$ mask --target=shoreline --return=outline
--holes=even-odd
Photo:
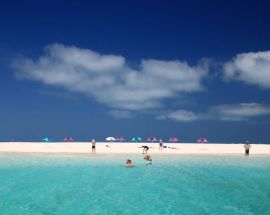
[[[107,156],[109,157],[118,156],[144,156],[143,154],[129,153],[114,153],[110,154],[106,153],[93,154],[79,153],[50,153],[44,152],[46,153],[34,152],[0,152],[0,156],[27,156],[32,157],[30,156],[43,157],[71,157],[69,158],[84,157],[92,158],[96,157],[103,158]],[[222,153],[214,154],[207,153],[203,154],[191,154],[193,153],[187,154],[161,154],[147,153],[150,155],[157,157],[166,157],[170,156],[185,157],[191,157],[189,156],[196,157],[245,157],[243,152],[242,154],[238,153],[234,153],[220,154]],[[261,157],[270,157],[270,154],[250,154],[249,157],[254,157],[252,158]]]
[[[96,142],[96,155],[142,155],[142,145],[147,145],[149,148],[148,154],[161,155],[216,155],[220,156],[225,155],[243,155],[244,151],[243,144],[212,144],[178,143],[174,144],[170,143],[163,144],[168,148],[164,148],[160,152],[158,143],[120,143]],[[39,142],[0,142],[0,154],[14,154],[27,155],[31,154],[50,155],[83,155],[92,156],[91,151],[91,142],[69,142],[65,143],[61,142],[51,142],[47,143]],[[270,145],[266,144],[251,144],[250,155],[270,155]]]

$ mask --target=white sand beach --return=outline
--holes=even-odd
[[[165,148],[160,152],[158,143],[114,143],[98,142],[96,145],[96,154],[141,154],[142,150],[141,146],[146,144],[149,148],[148,154],[199,154],[197,155],[204,154],[218,155],[225,154],[243,154],[244,152],[243,144],[215,144],[181,143],[175,144],[169,143],[165,143]],[[60,142],[50,142],[46,143],[40,142],[0,142],[0,153],[37,153],[60,154],[91,154],[91,143],[81,142],[70,142],[66,143]],[[259,155],[270,155],[270,145],[266,144],[251,144],[250,154]]]

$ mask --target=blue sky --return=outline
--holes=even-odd
[[[170,136],[178,136],[182,142],[192,142],[202,136],[207,137],[210,142],[240,142],[248,139],[254,142],[269,143],[270,137],[270,48],[269,3],[265,1],[140,1],[133,2],[121,1],[48,1],[41,3],[33,1],[19,2],[0,3],[0,94],[1,98],[0,113],[0,140],[39,140],[46,135],[55,140],[60,140],[65,136],[73,136],[78,140],[88,140],[92,138],[102,140],[107,136],[124,136],[128,138],[139,136],[146,138],[153,135],[167,140]]]

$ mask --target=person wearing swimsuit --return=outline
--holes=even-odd
[[[134,166],[131,160],[129,159],[127,159],[126,163],[126,167],[129,168],[130,167],[134,167]]]
[[[159,150],[162,151],[163,147],[163,141],[161,139],[159,142]]]
[[[152,164],[152,159],[151,155],[145,155],[144,158],[144,160],[148,161],[147,165],[148,164]]]
[[[96,143],[94,139],[92,141],[92,154],[95,154],[96,152]]]
[[[147,146],[142,146],[143,150],[143,154],[147,154],[147,152],[149,149],[149,147]]]
[[[247,141],[246,142],[244,145],[245,152],[245,156],[249,156],[249,151],[251,147],[250,143]]]

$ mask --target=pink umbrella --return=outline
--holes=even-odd
[[[169,140],[169,142],[175,143],[179,141],[179,139],[175,137],[171,137]]]
[[[200,138],[195,142],[200,143],[207,143],[209,141],[205,138]]]
[[[65,137],[64,140],[64,142],[74,142],[74,138],[72,137]]]
[[[123,136],[120,137],[116,139],[119,141],[124,141],[125,140]]]
[[[157,141],[157,138],[153,136],[152,136],[148,138],[147,141],[151,141],[152,142]]]

